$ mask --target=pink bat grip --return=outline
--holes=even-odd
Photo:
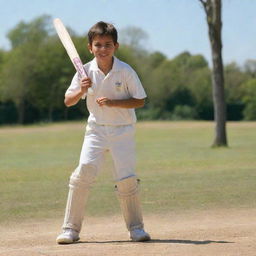
[[[73,59],[73,62],[80,77],[80,78],[87,77],[87,74],[79,57],[77,57]]]

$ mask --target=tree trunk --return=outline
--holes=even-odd
[[[215,130],[215,136],[213,146],[227,146],[226,123],[226,108],[224,88],[224,76],[222,56],[222,47],[221,30],[222,26],[221,15],[221,0],[200,0],[204,7],[206,13],[207,19],[209,36],[211,47],[213,68],[212,73],[213,97],[214,108]]]

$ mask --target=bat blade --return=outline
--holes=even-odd
[[[55,18],[53,22],[57,33],[63,45],[66,50],[69,57],[78,73],[80,79],[88,76],[84,68],[78,53],[68,32],[61,20],[59,18]],[[88,88],[88,93],[92,94],[93,92],[92,88]]]

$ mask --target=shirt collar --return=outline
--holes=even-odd
[[[113,72],[121,70],[121,61],[117,58],[114,56],[114,60],[112,70],[110,71],[114,71]]]
[[[95,71],[99,70],[96,59],[95,57],[91,62],[90,69],[94,71]]]
[[[114,56],[114,60],[112,68],[110,72],[113,72],[121,70],[120,60]],[[94,58],[91,63],[90,68],[91,70],[96,71],[100,70],[97,63],[96,58]]]

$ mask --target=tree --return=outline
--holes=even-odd
[[[241,120],[243,117],[243,112],[245,105],[245,104],[242,100],[244,89],[242,86],[246,81],[250,79],[250,75],[244,72],[242,72],[241,68],[234,62],[231,63],[226,65],[224,70],[225,74],[225,92],[226,96],[227,112],[227,119],[230,120]]]
[[[129,26],[131,27],[127,27],[121,30],[119,34],[120,34],[120,40],[121,44],[130,46],[133,48],[139,49],[143,49],[145,50],[144,44],[147,40],[148,38],[148,34],[142,29],[138,27]]]
[[[245,64],[245,69],[246,73],[248,73],[252,78],[256,78],[256,60],[255,60],[249,59],[251,60],[247,60]]]
[[[8,57],[6,62],[3,67],[2,72],[3,85],[1,91],[3,100],[6,101],[10,100],[14,102],[18,113],[18,123],[24,123],[25,119],[25,106],[27,98],[27,95],[29,91],[29,85],[33,76],[33,68],[36,63],[35,57],[31,54],[31,47],[26,46],[26,47],[21,46],[14,49],[8,53]]]
[[[213,120],[213,106],[211,90],[211,72],[207,65],[206,67],[199,68],[193,71],[187,78],[187,85],[189,88],[194,99],[195,104],[194,107],[196,111],[198,120],[199,119],[206,120]]]
[[[10,100],[15,103],[18,113],[18,123],[25,123],[25,116],[26,104],[28,101],[28,97],[35,78],[35,69],[36,65],[40,65],[40,61],[38,57],[38,50],[43,43],[47,40],[50,32],[50,28],[49,24],[50,20],[49,16],[41,16],[29,23],[21,22],[7,34],[13,48],[7,53],[6,61],[3,65],[1,75],[3,83],[1,87],[1,92],[3,95],[4,100]]]
[[[148,64],[151,69],[153,69],[160,65],[164,60],[166,60],[167,57],[162,53],[157,51],[152,53],[151,53],[148,58]]]
[[[16,25],[16,27],[9,31],[7,35],[7,36],[11,43],[12,48],[15,48],[21,45],[23,45],[30,42],[34,42],[35,44],[39,44],[47,38],[50,32],[52,32],[51,19],[51,17],[47,15],[43,15],[36,18],[30,22],[26,23],[22,21]]]
[[[61,44],[58,38],[55,36],[53,37],[49,37],[47,41],[38,49],[38,59],[40,60],[34,68],[34,79],[33,86],[30,90],[29,95],[29,99],[32,105],[39,110],[40,118],[45,120],[52,121],[54,120],[54,113],[58,113],[58,119],[63,117],[65,111],[69,111],[64,107],[63,100],[65,92],[70,83],[72,78],[76,71],[72,65],[68,56],[64,48]],[[86,61],[89,61],[91,57],[86,47],[87,41],[83,37],[71,36],[82,59],[86,56]],[[85,111],[76,111],[80,113]],[[75,107],[78,108],[79,104]]]
[[[256,106],[256,79],[250,79],[241,86],[245,89],[244,90],[242,100],[245,104],[245,108],[243,112],[245,121],[246,120],[256,120],[256,110],[255,112]]]
[[[226,123],[226,108],[224,88],[224,76],[222,56],[222,44],[221,31],[222,27],[221,8],[221,0],[199,0],[202,4],[205,10],[208,27],[208,32],[210,41],[212,56],[212,63],[213,65],[212,76],[214,111],[214,117],[216,125],[215,128],[215,136],[213,146],[227,146]]]

